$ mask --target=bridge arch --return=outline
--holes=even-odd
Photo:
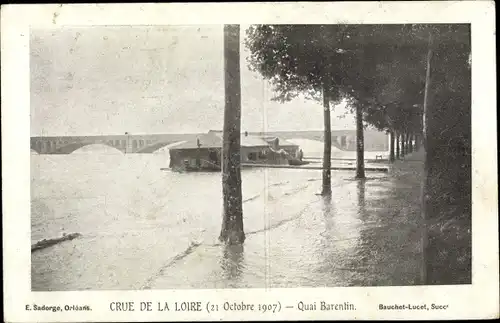
[[[55,153],[60,154],[70,154],[77,150],[82,148],[86,146],[95,145],[105,146],[110,147],[122,153],[125,153],[125,147],[117,147],[107,141],[102,141],[104,142],[85,142],[71,143],[58,148]]]
[[[176,146],[176,145],[187,141],[169,141],[167,142],[157,142],[144,147],[135,152],[140,153],[152,153],[166,147],[168,148]]]
[[[33,154],[33,151],[39,154],[43,154],[41,153],[43,152],[45,147],[46,147],[44,142],[42,141],[35,140],[31,140],[30,144],[30,148]]]

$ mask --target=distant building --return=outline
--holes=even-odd
[[[182,170],[200,168],[207,170],[219,170],[221,163],[221,141],[219,137],[211,133],[201,135],[195,140],[190,140],[170,148],[169,150],[170,154],[170,163],[169,167],[175,170]]]
[[[188,141],[170,148],[170,163],[169,167],[174,170],[211,170],[216,171],[221,169],[222,151],[222,131],[213,131],[200,135],[194,140]],[[274,136],[256,136],[246,133],[241,136],[241,163],[248,163],[273,164],[288,164],[288,160],[296,155],[300,146]]]
[[[389,138],[388,134],[382,131],[375,130],[371,129],[364,129],[364,147],[365,151],[389,151]],[[356,151],[356,130],[332,130],[332,145],[342,150],[347,151]]]

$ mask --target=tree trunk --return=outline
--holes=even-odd
[[[391,163],[395,161],[395,135],[394,131],[391,130],[390,133],[390,161]]]
[[[438,44],[434,45],[430,34],[424,102],[424,144],[425,152],[423,196],[423,216],[427,230],[424,233],[423,241],[425,270],[424,283],[428,285],[472,284],[471,237],[472,174],[471,167],[471,77],[466,58],[459,50]],[[453,77],[455,85],[449,80]]]
[[[362,106],[358,104],[356,107],[356,142],[357,156],[356,179],[365,179],[364,154],[364,136],[363,121]]]
[[[407,132],[405,135],[405,155],[408,155],[409,153],[409,138],[408,140],[409,136]]]
[[[433,279],[428,276],[428,267],[433,267],[428,265],[429,259],[429,244],[427,219],[428,215],[431,211],[431,204],[429,203],[430,197],[425,195],[430,191],[429,182],[429,158],[430,156],[427,151],[428,147],[427,142],[427,125],[429,121],[427,111],[429,110],[430,92],[430,81],[431,83],[430,73],[432,54],[432,33],[429,33],[429,39],[427,59],[426,74],[424,93],[422,134],[423,132],[423,144],[425,152],[423,179],[423,183],[421,191],[422,209],[422,213],[423,227],[421,240],[422,248],[422,258],[423,266],[421,272],[421,279],[423,284],[426,284]]]
[[[323,167],[322,190],[322,195],[331,195],[331,124],[330,109],[328,89],[328,84],[325,82],[323,86],[323,100],[324,122],[324,146]]]
[[[240,44],[240,29],[239,25],[224,25],[224,68],[225,102],[223,132],[222,175],[223,203],[223,218],[222,227],[219,239],[227,244],[234,244],[243,243],[245,239],[243,227],[242,193],[241,184],[241,155],[240,151],[241,121],[241,96],[240,73],[240,56],[239,52]]]
[[[414,138],[413,134],[410,134],[409,139],[409,152],[412,153],[413,151],[413,138]]]
[[[404,145],[405,149],[404,152],[405,156],[408,155],[409,152],[408,147],[408,135],[406,132],[404,135]]]
[[[400,135],[399,133],[395,133],[396,141],[396,159],[400,159]]]
[[[419,134],[415,134],[415,151],[419,151],[420,147],[420,136]]]
[[[406,143],[405,133],[403,132],[401,136],[401,156],[403,159],[406,154],[406,150],[405,141]]]

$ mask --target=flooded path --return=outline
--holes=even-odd
[[[404,171],[393,177],[373,177],[364,182],[356,181],[346,178],[334,185],[332,198],[327,198],[308,196],[310,204],[289,211],[287,201],[268,210],[268,230],[247,231],[247,238],[243,246],[219,246],[201,245],[189,255],[165,267],[147,288],[245,288],[365,286],[419,285],[422,264],[419,186],[415,187],[416,173]],[[273,221],[273,214],[289,213],[285,221]]]
[[[32,290],[81,290],[255,287],[300,287],[391,285],[417,284],[421,265],[419,231],[420,205],[419,163],[413,163],[414,171],[396,169],[384,174],[369,173],[370,178],[365,182],[353,181],[353,172],[332,172],[332,199],[325,199],[317,195],[321,185],[321,170],[253,169],[243,171],[244,223],[247,239],[242,247],[224,247],[217,242],[221,221],[221,189],[220,174],[181,174],[159,171],[169,163],[163,155],[76,154],[63,156],[32,156],[32,243],[66,233],[79,232],[81,237],[32,253]]]

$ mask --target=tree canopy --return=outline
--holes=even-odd
[[[246,45],[251,53],[248,61],[251,68],[258,72],[271,82],[276,94],[275,100],[286,101],[292,99],[301,93],[314,98],[318,98],[318,93],[327,84],[330,91],[330,100],[335,101],[348,97],[365,107],[366,120],[381,129],[414,123],[415,116],[420,114],[424,85],[429,34],[432,33],[436,47],[436,55],[440,55],[439,49],[444,48],[448,54],[453,47],[456,55],[464,54],[468,57],[470,52],[469,25],[426,25],[422,24],[386,25],[368,25],[254,25],[247,30]],[[447,84],[452,87],[461,87],[456,81],[464,76],[446,72]],[[387,120],[385,126],[380,119],[381,115]]]

